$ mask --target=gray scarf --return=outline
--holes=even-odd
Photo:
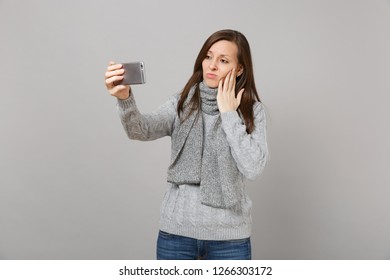
[[[219,116],[211,132],[207,136],[207,145],[203,146],[203,120],[202,113],[196,114],[188,115],[190,109],[188,104],[194,95],[195,91],[195,87],[191,89],[184,104],[183,111],[184,117],[188,117],[183,122],[178,118],[176,118],[172,135],[172,152],[171,163],[168,170],[168,176],[167,181],[178,185],[185,184],[196,184],[200,185],[201,200],[202,204],[217,208],[230,208],[236,205],[241,197],[241,190],[242,180],[239,175],[239,171],[233,158],[224,132],[221,127],[221,120]],[[219,115],[216,97],[217,93],[217,89],[213,89],[201,82],[199,85],[202,112],[211,115]]]

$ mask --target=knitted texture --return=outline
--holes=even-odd
[[[255,129],[251,134],[247,134],[245,125],[236,111],[222,113],[218,115],[213,115],[202,112],[204,125],[203,130],[203,146],[205,150],[211,144],[209,136],[214,130],[215,124],[219,122],[229,144],[231,153],[240,172],[238,189],[240,187],[241,198],[234,208],[220,208],[212,207],[202,204],[201,192],[199,185],[191,184],[180,184],[166,183],[167,188],[161,206],[159,229],[166,232],[203,240],[228,240],[246,238],[250,236],[252,224],[251,213],[252,203],[242,183],[244,178],[255,179],[263,170],[267,162],[268,152],[266,137],[266,127],[265,110],[261,103],[257,102],[253,106]],[[173,138],[175,133],[175,122],[178,117],[176,108],[180,94],[178,93],[171,96],[167,101],[151,112],[143,113],[139,112],[133,93],[127,100],[118,100],[118,112],[126,134],[131,139],[145,141],[149,141],[168,136]],[[208,100],[202,98],[202,108],[204,109]],[[147,206],[151,201],[145,201],[145,210]],[[132,177],[129,177],[129,184],[132,184]],[[262,184],[256,184],[260,189]],[[158,189],[162,186],[154,186]],[[138,160],[132,158],[128,160]]]
[[[195,91],[195,87],[191,89],[184,105],[184,112],[185,120],[176,119],[174,131],[172,137],[172,155],[171,164],[168,170],[168,181],[177,185],[186,184],[200,184],[201,200],[202,204],[218,208],[231,208],[240,200],[242,179],[240,181],[239,171],[231,154],[230,148],[225,135],[221,127],[221,120],[219,116],[208,136],[209,145],[203,147],[203,114],[199,114],[193,113],[188,116],[189,110],[188,100],[193,98]],[[211,115],[219,115],[217,103],[217,89],[208,88],[202,81],[199,85],[202,112]]]

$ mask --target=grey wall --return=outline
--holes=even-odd
[[[224,28],[238,29],[246,35],[252,46],[257,84],[269,114],[269,142],[271,161],[262,176],[247,185],[253,202],[253,245],[255,259],[390,259],[390,184],[389,169],[390,37],[390,2],[385,0],[261,1],[202,0],[190,1],[171,0],[161,1],[51,1],[47,0],[25,1],[1,0],[0,5],[1,59],[0,152],[0,259],[153,259],[158,226],[159,208],[165,190],[166,170],[169,159],[170,138],[147,143],[128,141],[118,118],[114,98],[108,95],[104,86],[104,72],[109,59],[122,62],[142,59],[146,63],[148,84],[133,88],[140,110],[146,112],[152,110],[182,88],[191,73],[194,60],[203,42],[212,32]]]

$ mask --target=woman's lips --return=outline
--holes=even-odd
[[[216,74],[208,73],[206,74],[207,78],[212,79],[214,79],[218,76]]]

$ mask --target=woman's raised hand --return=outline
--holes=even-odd
[[[242,95],[245,89],[240,90],[236,97],[235,93],[236,79],[236,69],[232,69],[225,78],[220,80],[218,88],[217,99],[218,108],[221,113],[231,111],[236,111],[240,104]]]
[[[124,69],[123,69],[121,64],[115,64],[115,62],[111,61],[110,61],[106,71],[105,74],[105,84],[107,89],[111,95],[123,100],[128,98],[130,94],[130,86],[126,85],[121,85],[119,84],[121,80],[123,80]]]

